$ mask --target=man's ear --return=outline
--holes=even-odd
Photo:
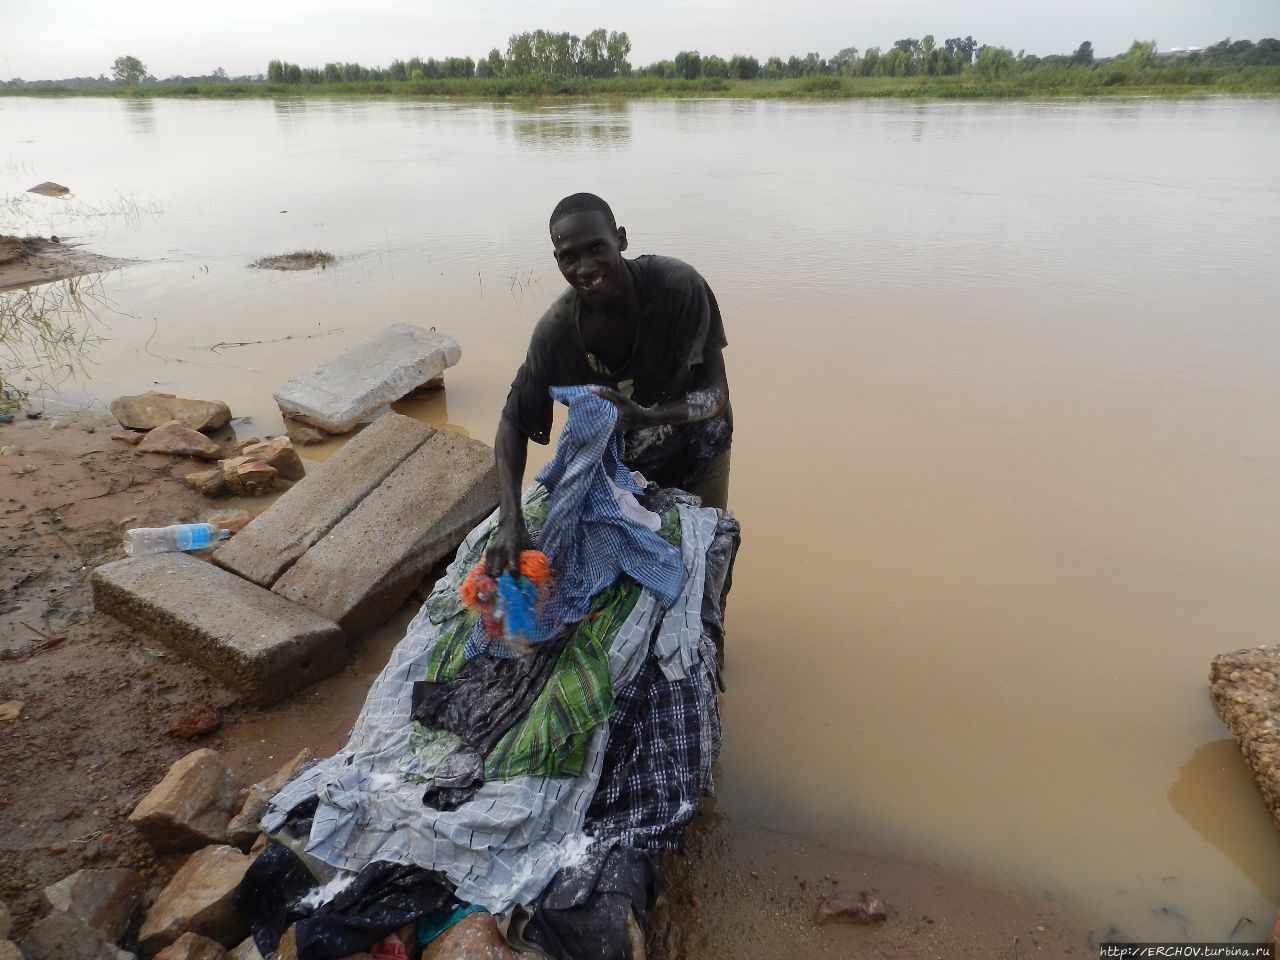
[[[618,227],[617,231],[618,247],[620,252],[627,250],[628,244],[625,227]]]

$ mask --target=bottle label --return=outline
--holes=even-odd
[[[196,550],[206,548],[211,543],[210,529],[207,524],[186,524],[180,526],[177,532],[177,545],[180,550]]]

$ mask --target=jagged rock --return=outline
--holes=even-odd
[[[520,960],[534,955],[512,949],[499,932],[493,916],[487,913],[471,913],[431,941],[424,950],[421,960]]]
[[[135,955],[119,949],[106,941],[95,931],[83,922],[60,911],[55,910],[33,926],[22,943],[21,950],[28,960],[136,960]]]
[[[150,431],[137,446],[139,452],[169,454],[197,457],[210,460],[220,459],[224,451],[219,445],[201,433],[176,420],[171,420]]]
[[[220,466],[225,484],[232,493],[248,496],[258,496],[271,492],[276,486],[278,473],[275,468],[249,457],[242,456],[220,461]]]
[[[222,840],[235,805],[235,786],[233,777],[217,752],[210,749],[200,749],[176,761],[161,782],[145,796],[128,818],[159,853],[192,849]]]
[[[249,787],[241,809],[226,828],[227,843],[243,849],[253,844],[259,835],[259,822],[266,811],[268,801],[303,767],[316,758],[309,748],[304,748],[269,778]]]
[[[169,394],[152,391],[145,394],[119,397],[110,404],[110,411],[122,426],[137,430],[150,430],[170,420],[177,420],[196,430],[207,432],[221,428],[230,422],[232,412],[224,402],[185,399]]]
[[[116,942],[127,931],[131,918],[141,899],[143,886],[140,877],[132,871],[124,868],[106,869],[82,869],[45,888],[42,894],[50,906],[81,921],[99,932],[106,941]]]
[[[228,960],[264,960],[261,954],[258,950],[255,941],[249,936],[228,953]]]
[[[8,939],[13,927],[11,914],[7,905],[2,901],[0,901],[0,940]]]
[[[29,192],[48,197],[63,197],[70,193],[70,189],[63,185],[50,181],[44,181],[28,189]]]
[[[221,466],[204,470],[196,471],[183,477],[181,481],[200,493],[211,497],[224,495],[229,493],[227,482]]]
[[[0,960],[26,960],[16,944],[8,940],[0,940]]]
[[[152,960],[226,960],[227,952],[221,945],[212,940],[194,933],[189,932],[184,934],[173,943],[158,953]]]
[[[126,431],[111,434],[111,439],[127,443],[135,446],[141,442],[145,435],[141,433],[133,431]]]
[[[291,440],[285,435],[266,442],[248,445],[241,448],[241,454],[273,467],[282,479],[294,481],[301,479],[305,474],[305,468],[300,458],[294,449]]]
[[[295,445],[312,445],[325,442],[332,436],[316,428],[293,420],[285,420],[286,435]]]
[[[208,846],[193,854],[161,892],[146,917],[139,934],[139,944],[145,953],[153,953],[173,943],[185,932],[193,932],[212,939],[225,946],[239,943],[247,933],[245,923],[232,904],[233,895],[252,861],[248,856],[229,846]]]
[[[817,908],[814,919],[817,924],[842,923],[851,923],[868,925],[884,921],[887,916],[885,905],[877,898],[865,890],[856,895],[849,891],[841,891],[825,899]]]
[[[228,509],[211,513],[205,517],[205,521],[219,528],[228,530],[233,534],[237,533],[242,529],[252,520],[252,516],[247,510],[239,509]]]
[[[1210,676],[1210,691],[1217,713],[1234,736],[1274,822],[1280,828],[1280,679],[1280,646],[1258,646],[1220,655],[1212,661]]]
[[[169,728],[170,733],[182,739],[194,740],[212,733],[221,727],[221,721],[214,712],[206,708],[194,708],[183,712],[172,721]]]

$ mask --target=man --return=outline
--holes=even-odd
[[[726,343],[716,298],[697,271],[677,259],[646,255],[629,261],[621,256],[628,246],[625,228],[618,227],[608,203],[593,194],[578,193],[559,202],[548,222],[555,261],[569,286],[537,323],[524,363],[518,371],[505,404],[495,444],[500,493],[500,520],[486,563],[492,576],[513,567],[520,551],[532,546],[519,504],[529,439],[549,443],[553,406],[548,387],[589,384],[618,407],[617,429],[625,432],[623,462],[658,484],[679,487],[701,496],[706,506],[726,507],[732,422],[722,350]]]

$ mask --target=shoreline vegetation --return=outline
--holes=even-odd
[[[816,53],[761,61],[752,56],[721,57],[682,50],[671,59],[632,69],[628,34],[597,29],[583,37],[540,30],[510,36],[505,54],[496,47],[479,60],[463,57],[393,60],[389,66],[368,68],[356,63],[329,63],[314,68],[272,59],[264,75],[231,77],[221,67],[204,76],[155,79],[135,56],[116,58],[111,76],[27,82],[17,78],[0,84],[0,95],[214,98],[369,97],[493,100],[559,98],[608,99],[649,98],[838,99],[890,98],[923,99],[1280,94],[1280,39],[1224,41],[1208,46],[1158,50],[1156,42],[1135,40],[1126,54],[1097,58],[1087,40],[1072,53],[1041,56],[979,43],[970,36],[937,42],[932,35],[898,40],[890,49],[845,47],[828,59]]]

